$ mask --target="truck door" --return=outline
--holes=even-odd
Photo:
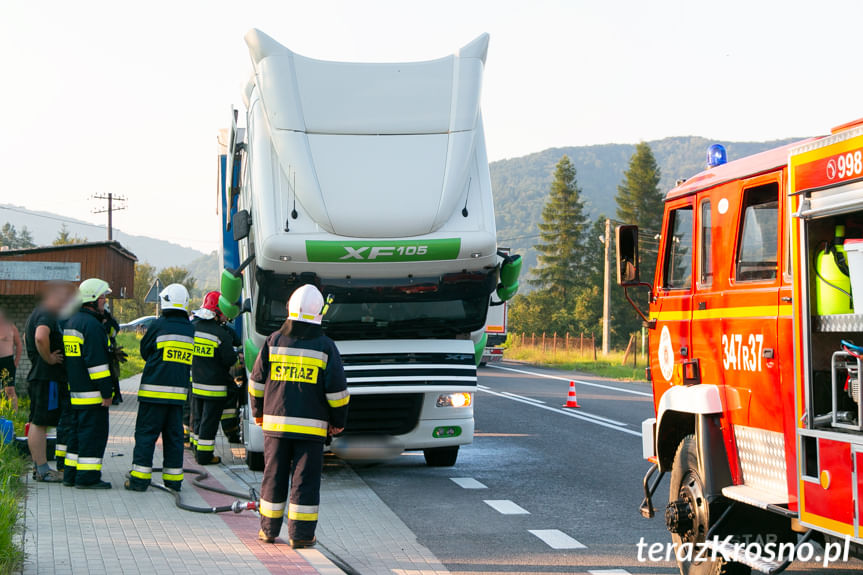
[[[782,173],[777,172],[742,181],[730,284],[721,314],[721,348],[728,412],[733,428],[742,482],[770,495],[772,503],[785,503],[788,499],[785,441],[783,418],[785,398],[780,390],[777,331],[778,309],[781,275],[778,256],[781,244],[781,234],[779,202]]]
[[[656,300],[651,309],[652,315],[657,321],[655,335],[651,337],[651,377],[654,381],[655,397],[657,401],[664,391],[662,384],[683,384],[683,362],[689,358],[691,349],[690,332],[693,274],[694,202],[693,197],[686,197],[666,203],[665,228],[662,233],[660,245],[660,258],[656,279]]]

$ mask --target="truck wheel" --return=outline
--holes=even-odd
[[[698,472],[698,458],[696,441],[693,435],[689,435],[681,441],[675,456],[671,473],[669,503],[666,509],[666,523],[677,551],[683,544],[694,544],[697,552],[699,543],[703,543],[710,528],[710,507],[703,491],[703,482]],[[750,575],[751,571],[749,567],[736,563],[727,563],[721,558],[714,560],[701,561],[687,560],[678,562],[681,575]],[[687,555],[682,550],[680,555]]]
[[[264,453],[260,452],[252,451],[247,448],[246,451],[245,461],[248,467],[252,471],[264,471]]]
[[[423,450],[425,460],[428,466],[437,467],[451,467],[456,463],[458,455],[459,446],[452,447],[431,448]]]

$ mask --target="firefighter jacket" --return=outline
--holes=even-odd
[[[249,380],[249,391],[254,417],[263,419],[262,424],[264,434],[270,436],[325,441],[328,431],[328,424],[340,428],[345,426],[349,399],[342,361],[334,341],[323,335],[319,328],[312,337],[299,339],[276,332],[269,336],[260,351]]]
[[[233,346],[239,343],[234,331],[216,320],[196,318],[192,322],[195,330],[194,337],[194,356],[192,364],[192,394],[199,397],[220,399],[227,397],[228,386],[236,386],[229,370],[236,362],[238,356]]]
[[[71,404],[73,408],[82,409],[100,407],[103,399],[112,398],[113,386],[109,364],[108,339],[98,312],[88,307],[83,307],[67,321],[63,330],[63,338],[65,358],[64,362],[68,378]]]
[[[140,402],[163,403],[181,405],[186,401],[190,379],[190,370],[193,362],[195,330],[184,311],[166,309],[161,316],[150,325],[140,344],[140,353],[146,363],[143,372],[138,397]]]

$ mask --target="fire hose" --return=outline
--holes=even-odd
[[[241,493],[201,483],[211,476],[204,469],[184,468],[184,473],[197,476],[190,481],[195,486],[205,490],[233,497],[241,498],[228,505],[209,507],[194,506],[183,502],[181,492],[171,489],[160,483],[152,483],[152,486],[173,495],[177,507],[187,511],[199,513],[218,513],[229,512],[240,513],[246,510],[257,511],[259,498],[255,488],[250,488],[248,494]],[[153,468],[154,472],[161,471],[161,468]]]

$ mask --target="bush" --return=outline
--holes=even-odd
[[[139,349],[141,337],[134,333],[123,332],[117,335],[117,344],[122,347],[128,356],[128,361],[124,363],[120,364],[120,379],[124,379],[140,373],[144,367],[144,362],[140,355]]]
[[[20,536],[23,530],[23,510],[21,506],[25,489],[22,479],[28,468],[28,462],[18,450],[14,442],[0,445],[0,573],[11,573],[20,568],[24,558],[22,543]],[[23,434],[23,428],[26,422],[29,409],[29,400],[20,400],[18,412],[12,412],[10,401],[3,399],[0,403],[0,417],[14,421],[16,434]]]

